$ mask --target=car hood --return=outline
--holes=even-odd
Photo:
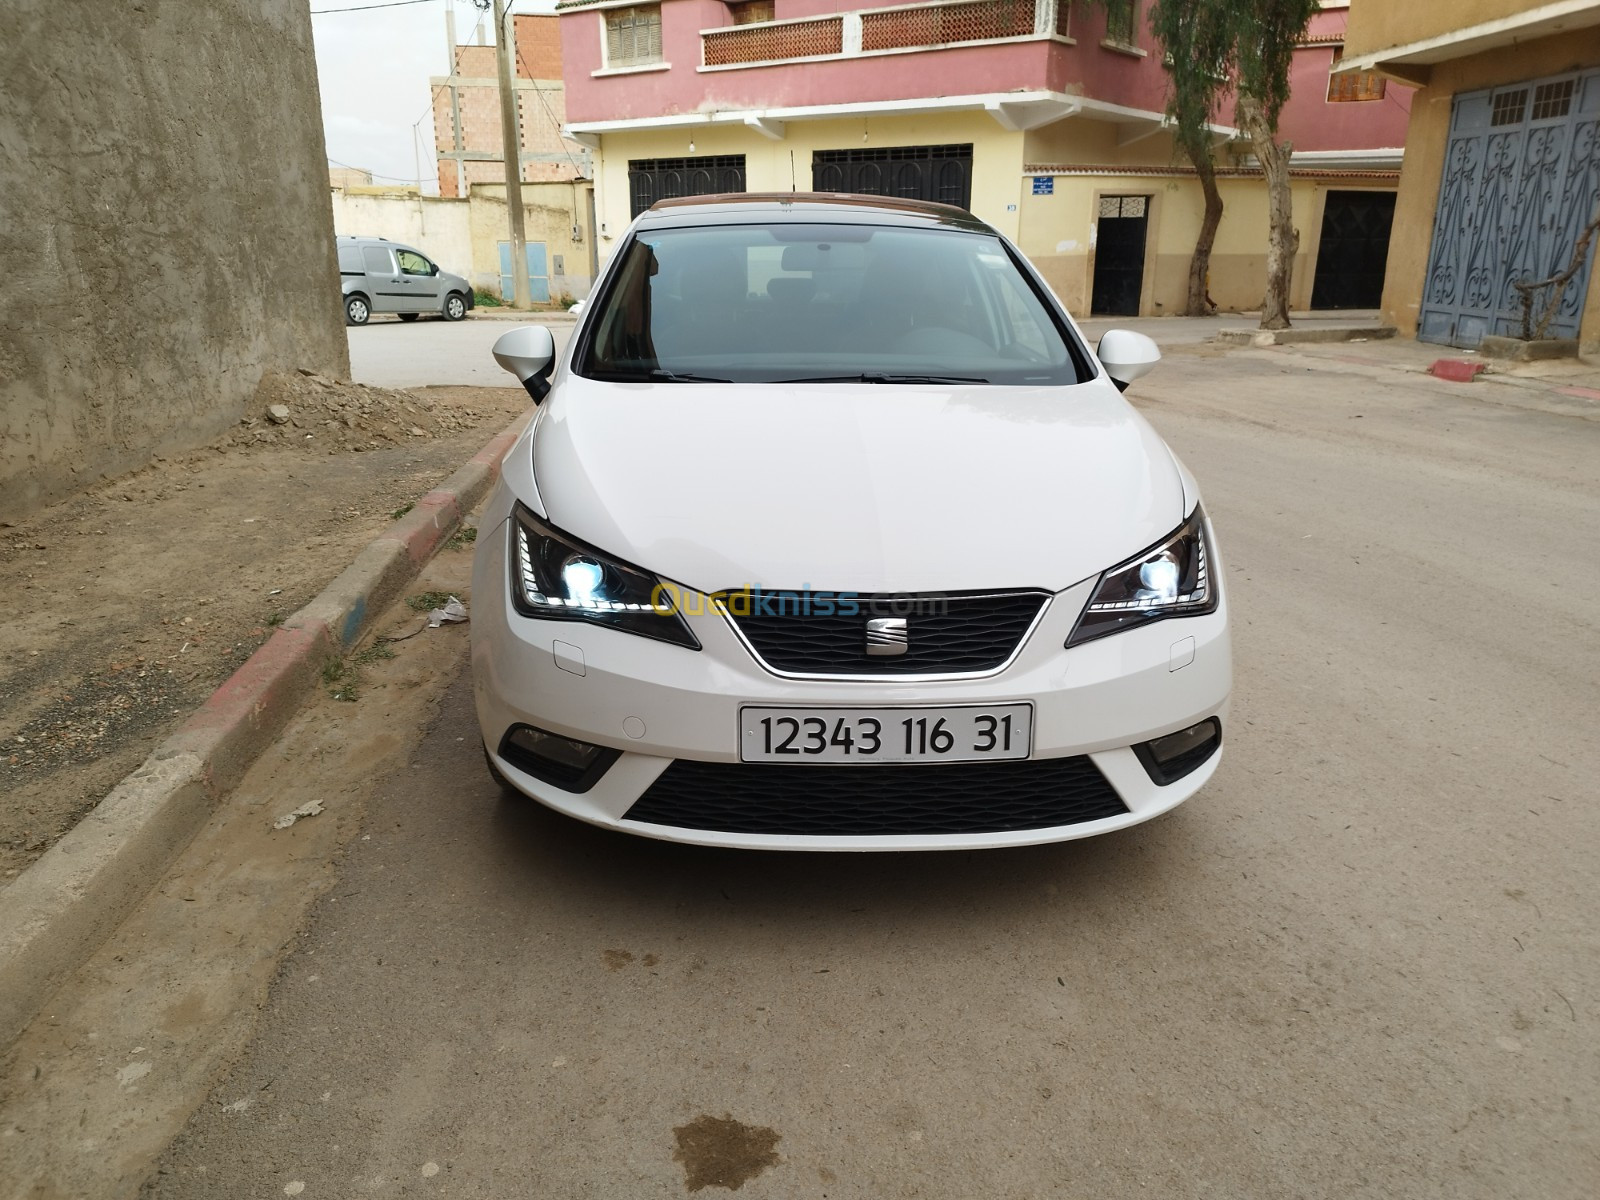
[[[1184,517],[1183,485],[1171,454],[1149,424],[1103,379],[1067,388],[872,385],[614,384],[565,375],[540,414],[533,442],[533,469],[539,498],[553,524],[608,553],[702,591],[758,586],[870,593],[1003,588],[1064,589],[1123,560],[1169,533]]]

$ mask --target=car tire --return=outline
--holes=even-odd
[[[347,297],[345,304],[345,314],[347,326],[359,326],[367,324],[371,314],[370,305],[366,297],[358,294]]]
[[[419,314],[415,313],[402,313],[397,314],[400,320],[404,322],[410,322],[418,319]]]
[[[460,321],[466,316],[467,308],[465,297],[459,292],[452,292],[446,297],[443,308],[443,316],[450,321]]]

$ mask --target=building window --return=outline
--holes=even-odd
[[[1498,93],[1493,97],[1490,124],[1494,127],[1519,124],[1523,121],[1528,95],[1526,87]]]
[[[1058,0],[1056,9],[1055,26],[1054,33],[1059,37],[1065,38],[1070,37],[1071,11],[1071,0]]]
[[[1135,46],[1138,20],[1138,0],[1106,0],[1106,40],[1120,45]]]
[[[1566,116],[1569,112],[1575,89],[1575,81],[1571,79],[1538,85],[1535,91],[1531,116],[1531,120],[1558,118]]]
[[[734,25],[742,25],[774,21],[775,17],[775,0],[730,0],[728,7]]]
[[[661,12],[659,3],[608,10],[603,13],[606,37],[606,67],[621,68],[659,63],[662,59],[661,28]]]
[[[1386,92],[1386,80],[1374,72],[1362,72],[1330,75],[1327,96],[1328,102],[1356,102],[1382,100]]]

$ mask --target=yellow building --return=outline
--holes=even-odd
[[[1340,72],[1372,72],[1418,87],[1412,103],[1383,300],[1384,316],[1406,334],[1445,344],[1475,348],[1485,335],[1522,336],[1524,308],[1517,282],[1537,283],[1564,272],[1600,198],[1600,0],[1568,0],[1532,5],[1523,0],[1352,0]],[[1546,336],[1580,340],[1586,347],[1600,346],[1600,306],[1588,305],[1597,257],[1592,248],[1555,305],[1555,287],[1535,288],[1534,323],[1550,308]]]
[[[607,257],[632,218],[659,198],[715,192],[832,191],[890,195],[958,204],[1019,243],[1071,311],[1087,315],[1161,315],[1185,310],[1189,262],[1205,206],[1197,178],[1175,146],[1166,117],[1167,77],[1143,0],[946,0],[909,4],[810,0],[560,0],[569,136],[593,151],[600,255]],[[1293,94],[1279,126],[1293,146],[1294,217],[1302,236],[1290,301],[1294,308],[1373,308],[1381,296],[1409,89],[1379,79],[1330,77],[1343,37],[1346,0],[1326,0],[1293,58]],[[1222,309],[1254,310],[1264,298],[1267,225],[1265,180],[1222,113],[1214,127],[1225,210],[1212,261],[1209,294]]]

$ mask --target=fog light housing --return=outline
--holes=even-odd
[[[1135,753],[1151,778],[1158,785],[1171,784],[1203,765],[1221,745],[1221,722],[1214,716],[1178,732],[1133,746]]]
[[[591,789],[620,756],[620,751],[561,736],[524,724],[517,724],[508,729],[499,745],[498,756],[519,770],[565,791],[581,795]]]

